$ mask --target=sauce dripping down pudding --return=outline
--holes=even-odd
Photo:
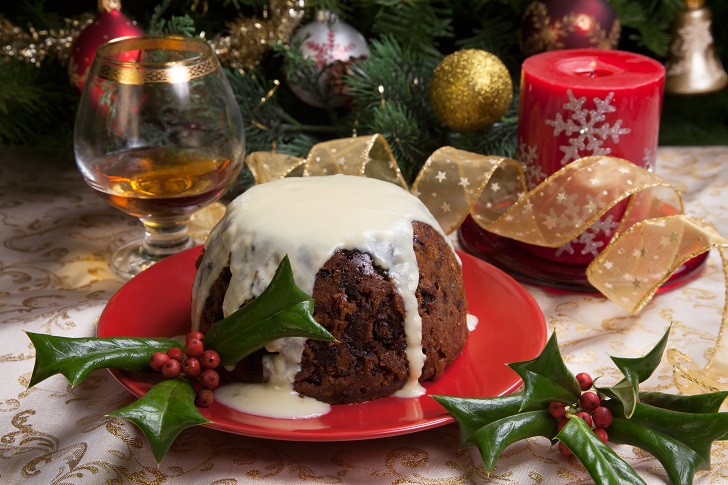
[[[425,206],[415,197],[394,184],[363,177],[336,175],[332,176],[281,179],[253,187],[232,202],[225,216],[209,235],[193,286],[192,319],[194,328],[202,331],[256,297],[266,288],[283,256],[288,255],[297,285],[315,300],[315,319],[333,333],[340,343],[308,341],[302,338],[281,339],[241,362],[231,374],[234,379],[256,382],[273,396],[280,392],[299,394],[330,403],[358,402],[393,394],[402,397],[415,397],[425,393],[419,381],[437,378],[459,353],[467,337],[467,307],[460,272],[460,263],[449,241]],[[232,406],[247,412],[245,405]]]

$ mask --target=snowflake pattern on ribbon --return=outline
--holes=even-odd
[[[568,138],[568,144],[558,147],[564,154],[560,164],[565,165],[570,162],[586,156],[599,155],[607,155],[611,154],[611,148],[603,146],[605,141],[611,139],[612,143],[619,143],[619,137],[630,133],[631,129],[622,127],[622,119],[616,120],[613,125],[605,121],[607,113],[612,113],[617,110],[611,103],[614,97],[614,92],[610,92],[603,100],[597,97],[591,98],[595,109],[584,108],[587,98],[584,96],[576,98],[571,90],[567,90],[569,101],[563,105],[563,109],[570,113],[567,119],[563,118],[561,112],[557,113],[554,120],[545,120],[546,124],[553,127],[553,133],[555,137],[561,135],[562,131]]]

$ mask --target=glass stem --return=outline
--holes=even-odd
[[[142,219],[145,231],[145,235],[143,245],[143,250],[150,255],[160,259],[178,252],[192,246],[188,230],[189,217],[180,220],[168,221],[162,222]]]

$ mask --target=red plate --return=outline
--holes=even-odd
[[[478,317],[480,323],[472,333],[461,355],[438,381],[426,384],[427,393],[467,397],[484,397],[508,394],[520,386],[521,379],[505,363],[531,359],[539,354],[546,342],[546,327],[542,312],[528,292],[509,276],[487,263],[459,251],[463,264],[463,274],[470,312]],[[389,397],[359,404],[333,405],[330,413],[318,418],[293,420],[261,417],[239,412],[217,403],[200,411],[213,422],[206,426],[228,432],[263,438],[305,441],[333,441],[367,439],[410,433],[443,425],[455,420],[428,395],[408,399]],[[101,316],[97,332],[99,337],[125,336],[144,337],[174,336],[188,333],[190,326],[190,294],[195,271],[194,263],[200,252],[199,246],[163,260],[130,280],[112,297]],[[158,375],[112,370],[112,375],[135,396],[142,396],[158,379]]]

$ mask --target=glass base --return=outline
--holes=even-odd
[[[573,292],[600,293],[589,282],[586,275],[587,265],[562,263],[539,257],[527,251],[516,241],[483,230],[469,215],[458,231],[458,240],[464,250],[492,264],[521,282],[531,284],[549,289]],[[697,277],[707,257],[708,251],[683,264],[660,288],[658,292],[681,285]]]
[[[157,254],[149,252],[145,248],[143,239],[134,240],[122,246],[113,253],[110,262],[110,267],[115,274],[124,280],[128,280],[145,270],[166,257],[181,251],[199,245],[205,241],[193,236],[184,244],[171,253]]]

